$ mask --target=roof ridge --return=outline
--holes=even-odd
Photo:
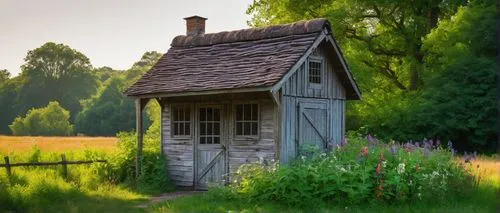
[[[320,32],[324,29],[325,25],[329,25],[328,19],[323,18],[317,18],[319,19],[305,20],[287,24],[273,25],[264,27],[241,29],[240,30],[228,31],[191,36],[181,35],[175,37],[172,41],[171,46],[174,47],[184,47],[207,46],[218,44],[245,41],[259,40],[272,38],[283,37],[293,35],[308,34],[316,32]]]

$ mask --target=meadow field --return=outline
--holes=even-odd
[[[30,151],[35,146],[42,151],[57,152],[75,151],[84,149],[88,149],[109,151],[115,149],[119,138],[113,137],[53,137],[31,136],[8,136],[0,135],[0,153],[4,154]]]

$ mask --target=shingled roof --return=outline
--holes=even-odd
[[[191,36],[178,36],[173,39],[171,47],[150,71],[143,75],[137,82],[127,89],[126,94],[130,96],[158,95],[168,93],[199,92],[205,91],[250,88],[267,88],[276,84],[304,54],[329,23],[326,19],[316,19],[307,21],[302,21],[290,24],[240,30]]]

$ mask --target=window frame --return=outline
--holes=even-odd
[[[233,119],[232,124],[233,122],[233,127],[231,131],[233,131],[232,135],[234,140],[257,140],[260,138],[261,126],[261,103],[258,101],[236,101],[232,103],[232,115]],[[257,134],[255,135],[238,135],[236,130],[238,121],[237,118],[237,105],[244,105],[247,104],[256,104],[257,106]],[[239,122],[245,122],[245,120],[243,120]],[[246,121],[249,122],[254,122],[252,121]]]
[[[327,79],[325,79],[325,74],[324,61],[323,57],[317,56],[309,56],[308,60],[305,62],[307,63],[306,70],[306,80],[308,84],[309,87],[315,89],[322,89],[323,82]],[[310,82],[310,78],[309,80],[310,74],[310,64],[311,62],[320,64],[320,76],[319,74],[320,79],[320,83],[316,83]]]
[[[196,110],[196,117],[197,115],[196,122],[196,141],[195,139],[196,146],[211,147],[218,147],[223,146],[225,145],[224,136],[224,107],[220,105],[204,104],[200,105],[198,105],[195,110]],[[202,136],[200,127],[202,122],[205,122],[205,124],[212,123],[218,123],[219,125],[219,134],[217,135],[211,134],[213,135],[204,134],[203,137],[207,138],[209,137],[213,139],[215,136],[219,138],[219,143],[206,143],[201,143],[200,139]],[[213,121],[215,120],[207,121],[201,121],[200,116],[200,109],[202,109],[203,108],[210,108],[219,110],[219,121]]]
[[[193,127],[193,121],[194,117],[193,116],[194,114],[192,105],[188,104],[172,104],[170,107],[170,132],[171,138],[178,139],[192,139],[194,130]],[[175,135],[174,127],[176,123],[177,122],[181,122],[179,121],[174,121],[174,110],[178,109],[179,108],[189,109],[189,117],[190,115],[189,121],[181,121],[182,122],[184,123],[189,122],[189,130],[190,130],[189,134],[185,135]]]

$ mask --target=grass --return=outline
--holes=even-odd
[[[403,204],[395,205],[384,203],[372,203],[353,206],[340,206],[319,201],[303,208],[297,208],[270,201],[257,203],[240,200],[228,200],[209,194],[211,193],[181,198],[175,200],[169,201],[153,206],[150,210],[154,212],[163,213],[192,212],[287,212],[350,212],[355,213],[360,212],[377,212],[398,213],[403,212],[414,213],[418,212],[433,213],[446,213],[497,212],[500,207],[500,199],[499,195],[500,185],[500,162],[498,158],[492,157],[481,157],[471,163],[472,170],[481,180],[475,190],[468,193],[466,197],[456,197],[448,199],[446,203],[431,203]]]
[[[41,137],[19,136],[4,136],[0,135],[0,152],[5,154],[26,152],[32,150],[32,146],[37,146],[41,151],[62,152],[86,149],[91,149],[109,151],[115,149],[118,141],[117,137]]]

